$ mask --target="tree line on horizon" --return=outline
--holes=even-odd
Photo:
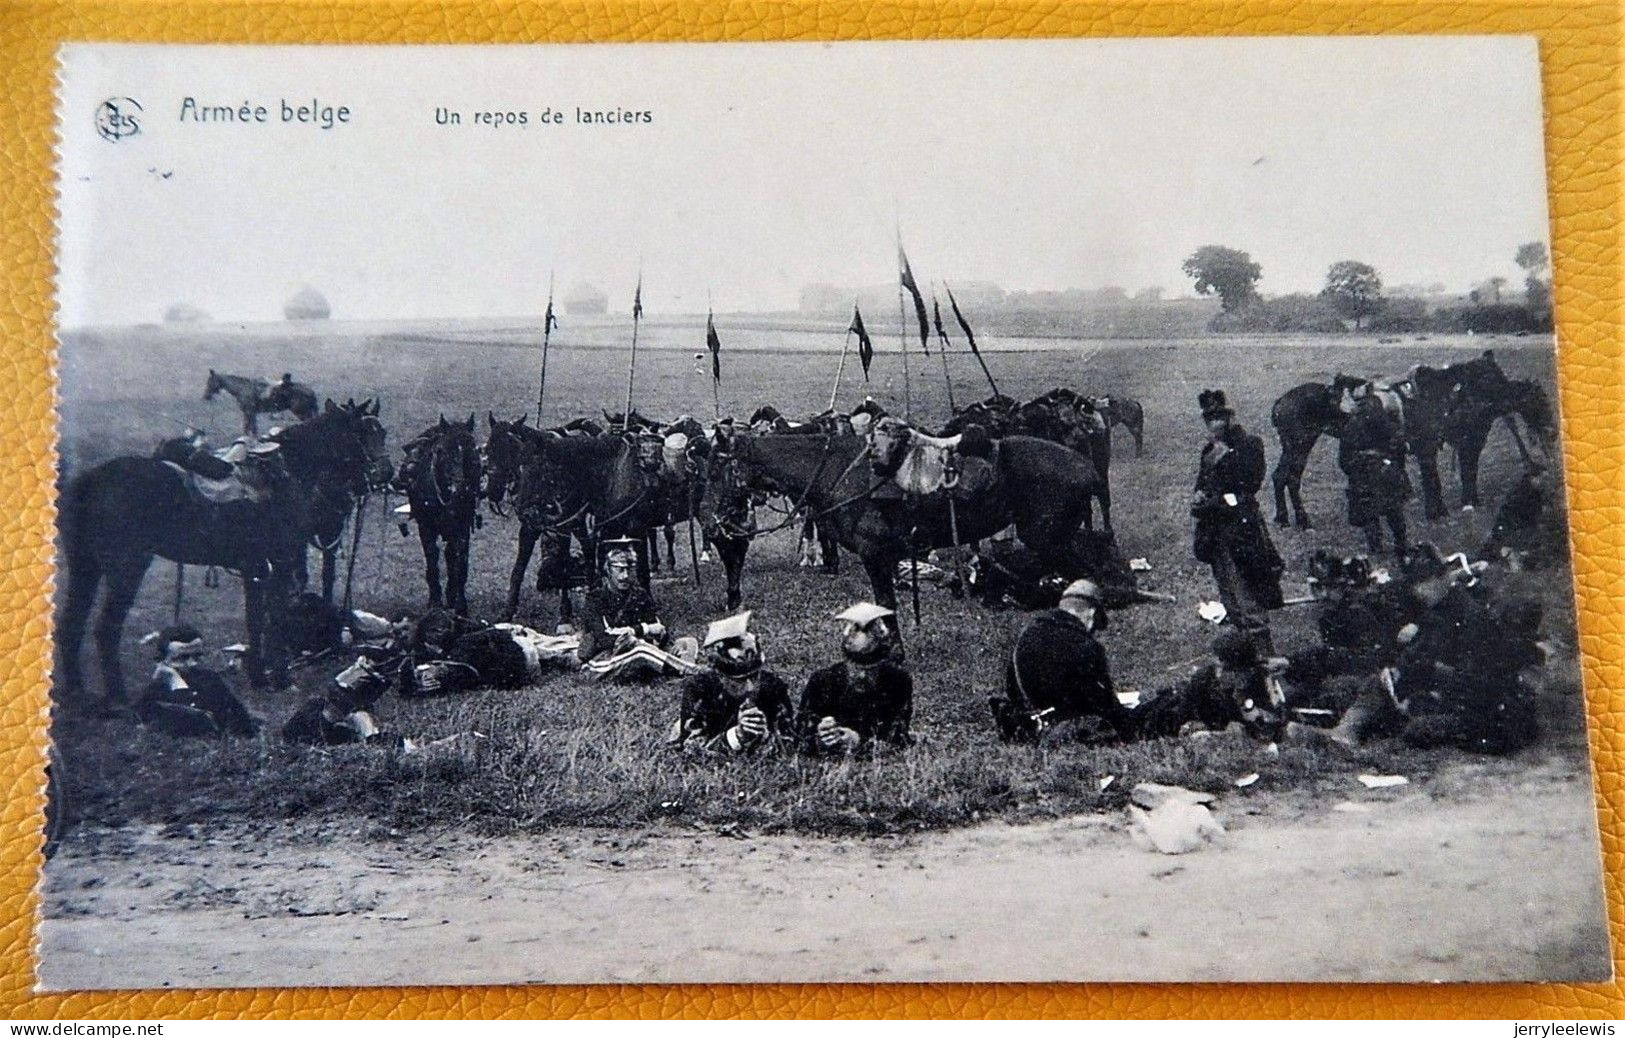
[[[1356,260],[1341,260],[1330,264],[1321,292],[1264,297],[1257,291],[1263,268],[1245,251],[1219,245],[1202,245],[1184,261],[1183,268],[1198,295],[1218,298],[1221,308],[1208,325],[1215,332],[1291,332],[1334,333],[1352,330],[1374,333],[1511,333],[1552,331],[1553,321],[1549,255],[1543,242],[1528,242],[1518,247],[1513,259],[1526,275],[1522,299],[1505,298],[1506,278],[1497,276],[1489,278],[1462,297],[1443,304],[1420,296],[1384,294],[1380,273],[1370,264]]]

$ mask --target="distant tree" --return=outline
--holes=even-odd
[[[1536,241],[1523,244],[1518,249],[1515,256],[1515,261],[1519,267],[1523,269],[1528,276],[1540,276],[1546,273],[1549,266],[1549,258],[1544,243]]]
[[[1551,307],[1551,282],[1547,276],[1550,266],[1549,257],[1544,243],[1536,241],[1523,244],[1516,251],[1515,262],[1524,270],[1527,305],[1532,314],[1540,318],[1550,314]]]
[[[1365,318],[1377,312],[1383,306],[1381,278],[1370,264],[1346,259],[1333,264],[1328,270],[1326,284],[1321,293],[1343,316],[1354,318],[1356,331],[1362,328]]]
[[[1217,245],[1207,245],[1199,248],[1183,262],[1183,271],[1195,281],[1195,290],[1200,295],[1217,294],[1220,298],[1223,310],[1229,312],[1246,309],[1259,300],[1256,286],[1262,275],[1261,267],[1246,252]]]

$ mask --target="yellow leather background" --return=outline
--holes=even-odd
[[[1625,489],[1621,479],[1625,418],[1622,412],[1621,72],[1624,7],[1610,3],[1254,0],[1225,3],[1068,2],[1052,0],[823,0],[819,2],[574,0],[541,5],[510,0],[446,5],[411,2],[60,2],[0,0],[0,552],[0,789],[0,1017],[290,1016],[960,1016],[1063,1015],[1133,1016],[1415,1016],[1584,1017],[1616,1015],[1625,1004],[1621,986],[1150,986],[1052,985],[481,988],[386,990],[278,990],[31,996],[38,797],[48,665],[52,452],[52,136],[54,48],[71,40],[294,43],[540,42],[958,37],[1431,33],[1518,33],[1540,37],[1546,108],[1564,423],[1581,603],[1581,625],[1616,962],[1625,926],[1620,877],[1625,851],[1622,799],[1625,741],[1616,725],[1625,706],[1625,616]]]

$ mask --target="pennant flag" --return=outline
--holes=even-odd
[[[927,353],[928,320],[922,296],[911,270],[910,264],[900,244],[899,247],[900,283],[911,295],[917,315],[921,348]]]
[[[943,352],[947,352],[949,344],[949,338],[944,327],[940,310],[940,303],[933,292],[933,314],[935,331],[939,340],[940,348]]]
[[[708,311],[706,338],[706,343],[711,355],[713,380],[720,385],[720,354],[721,344],[714,324],[712,312]]]
[[[641,318],[643,311],[641,303],[641,275],[640,275],[636,286],[633,310],[633,316],[635,320]]]
[[[873,345],[858,308],[855,304],[852,321],[847,332],[858,335],[858,350],[860,362],[867,382],[871,363],[874,355]]]
[[[548,301],[544,322],[544,334],[549,333],[558,327],[559,323],[555,315],[552,298],[550,297]]]
[[[952,310],[968,342],[971,352],[980,359],[980,355],[971,328],[959,308],[950,286],[943,284],[949,296]]]

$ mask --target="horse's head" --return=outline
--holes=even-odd
[[[1508,384],[1508,405],[1541,439],[1548,447],[1554,443],[1557,435],[1556,420],[1550,400],[1543,388],[1536,382],[1529,380],[1510,380]]]
[[[1334,377],[1328,389],[1328,398],[1337,411],[1345,415],[1351,414],[1356,410],[1359,400],[1370,387],[1370,381],[1354,376],[1338,373]]]
[[[335,428],[341,431],[339,442],[346,461],[355,467],[355,481],[364,489],[382,489],[389,485],[394,473],[387,446],[387,431],[379,420],[380,404],[377,399],[369,399],[358,403],[352,399],[341,405],[329,400],[325,401],[323,417],[332,416]]]
[[[466,502],[478,496],[482,469],[479,449],[474,436],[474,417],[471,413],[465,422],[449,422],[442,414],[437,424],[419,438],[422,463],[417,468],[417,491],[425,497],[430,497],[441,506],[450,506],[457,502]]]
[[[321,414],[306,423],[288,426],[268,438],[285,448],[289,466],[295,475],[355,494],[388,485],[394,471],[387,452],[387,433],[378,419],[377,401],[339,405],[328,399]]]
[[[896,473],[903,461],[913,433],[912,429],[900,419],[885,417],[875,422],[869,434],[869,448],[872,469],[876,475],[888,477]]]
[[[509,490],[516,485],[522,463],[529,447],[533,432],[527,424],[528,415],[522,415],[515,421],[496,420],[493,413],[488,412],[488,438],[484,448],[484,456],[487,500],[499,508]]]
[[[217,371],[211,368],[209,371],[203,395],[205,401],[212,400],[224,387],[224,383]]]

